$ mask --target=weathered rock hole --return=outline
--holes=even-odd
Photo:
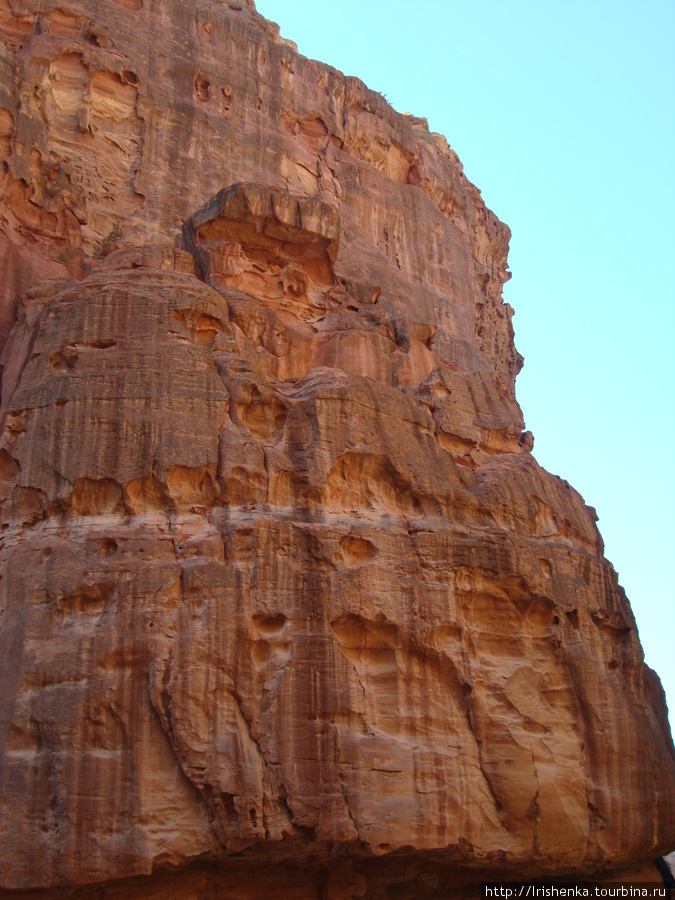
[[[534,636],[539,637],[547,637],[556,633],[556,627],[559,623],[559,618],[556,614],[556,607],[546,597],[537,597],[530,601],[516,601],[515,606],[523,615]]]
[[[570,624],[575,628],[579,628],[579,619],[578,612],[576,609],[566,612],[567,618]]]
[[[390,844],[383,843],[378,845],[378,850],[383,853],[388,854],[395,850],[399,849],[398,848]]]
[[[272,635],[280,633],[286,625],[287,617],[281,613],[272,615],[263,613],[255,613],[252,618],[254,625],[259,632],[266,635]]]
[[[194,83],[195,93],[199,101],[206,102],[210,99],[210,83],[204,76],[198,75],[195,78]]]
[[[120,77],[123,84],[127,84],[135,86],[139,85],[139,79],[137,75],[133,72],[129,70],[122,70]]]
[[[299,123],[299,130],[304,135],[312,137],[324,137],[328,135],[328,129],[323,120],[319,116],[311,119],[305,119]]]
[[[436,434],[437,440],[442,448],[457,457],[462,457],[477,447],[477,442],[457,435],[447,433],[439,430]],[[473,461],[469,459],[462,463],[461,459],[457,459],[460,464],[468,464]]]
[[[133,480],[126,485],[124,493],[125,506],[130,514],[137,515],[152,512],[166,512],[168,508],[168,501],[164,489],[152,474]]]
[[[199,317],[196,324],[195,339],[197,343],[203,346],[211,346],[215,340],[221,329],[221,323],[213,317],[204,314]]]
[[[378,551],[374,544],[368,540],[350,535],[346,535],[340,539],[340,545],[343,556],[348,565],[355,566],[362,565],[371,561],[377,556]]]
[[[100,339],[87,342],[83,345],[85,346],[98,349],[106,349],[117,345],[117,341],[112,339]]]
[[[166,474],[166,484],[170,497],[178,507],[188,507],[194,510],[199,510],[211,504],[218,497],[219,489],[217,483],[207,467],[188,467],[175,465],[168,468]]]
[[[69,511],[72,515],[87,516],[96,516],[109,514],[121,503],[122,495],[122,490],[119,484],[111,479],[98,479],[78,478],[75,483],[75,487],[70,497],[69,504]]]
[[[116,554],[118,547],[117,542],[111,538],[103,538],[99,544],[99,556],[103,558],[108,558]]]
[[[358,649],[364,642],[366,631],[365,625],[360,617],[352,614],[345,614],[331,623],[331,628],[335,634],[343,649]]]
[[[395,650],[400,644],[399,630],[395,624],[384,621],[372,622],[352,614],[346,614],[331,622],[331,628],[339,641],[342,650],[350,660],[360,659],[368,669],[382,671],[396,667],[396,657]]]
[[[350,509],[383,509],[410,512],[421,509],[421,503],[412,493],[410,485],[387,458],[349,451],[339,457],[327,478],[324,491],[324,501],[328,507],[338,507]]]
[[[602,609],[591,613],[591,618],[594,624],[608,634],[615,643],[621,643],[631,631],[631,627],[627,624],[623,616],[620,612],[614,612],[609,616],[606,610]]]
[[[201,329],[196,334],[196,342],[203,346],[211,346],[215,340],[218,334],[218,331],[211,329]]]
[[[246,506],[253,505],[265,495],[268,482],[266,474],[252,467],[235,465],[226,472],[220,471],[219,476],[222,486],[222,498],[226,503],[238,506]]]
[[[468,455],[464,455],[456,458],[456,462],[461,466],[472,469],[476,469],[477,465],[475,461]]]
[[[612,659],[608,662],[608,666],[609,671],[613,671],[617,669],[618,665],[617,661],[613,659]]]
[[[269,399],[259,396],[247,403],[240,403],[236,404],[237,411],[242,421],[250,432],[252,436],[261,441],[272,441],[278,439],[280,430],[284,427],[287,417],[287,409],[273,398]]]
[[[20,467],[17,461],[4,449],[0,449],[0,496],[7,496],[14,482],[20,471]]]
[[[57,371],[64,372],[72,368],[75,364],[78,358],[78,353],[71,348],[55,351],[48,356],[48,363]]]

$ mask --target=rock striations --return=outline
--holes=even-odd
[[[513,346],[512,309],[502,301],[509,231],[485,206],[447,143],[420,119],[398,114],[359,81],[305,58],[244,0],[0,0],[1,316],[4,349],[0,475],[3,499],[0,597],[0,895],[44,898],[327,899],[443,898],[492,878],[618,871],[647,863],[675,847],[675,765],[661,684],[644,662],[633,615],[603,550],[593,511],[569,485],[538,467],[513,390],[521,359]]]

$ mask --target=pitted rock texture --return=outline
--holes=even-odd
[[[645,665],[630,607],[603,550],[593,512],[568,484],[538,467],[512,387],[520,363],[502,290],[509,232],[484,206],[447,143],[355,81],[301,57],[246,1],[174,5],[149,2],[32,4],[5,0],[0,15],[11,73],[5,147],[4,241],[15,262],[7,293],[55,273],[24,291],[3,357],[0,684],[0,888],[44,897],[165,897],[432,898],[473,891],[481,879],[619,871],[642,865],[675,845],[674,754],[659,680]]]
[[[2,297],[5,336],[11,324],[15,301],[34,281],[59,272],[81,278],[96,260],[121,244],[142,244],[173,236],[192,213],[230,183],[253,182],[340,206],[343,222],[338,274],[364,300],[381,291],[400,317],[438,326],[437,351],[456,365],[477,367],[485,358],[509,391],[522,361],[512,346],[511,308],[501,302],[509,231],[484,205],[443,136],[429,133],[426,121],[396,114],[381,96],[326,66],[306,59],[246,2],[161,3],[151,0],[131,5],[110,0],[72,0],[64,10],[57,0],[0,0],[0,60],[3,75],[0,97],[0,147],[3,181],[0,206],[3,253],[15,260]],[[455,303],[444,302],[450,289]]]

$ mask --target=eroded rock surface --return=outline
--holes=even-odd
[[[446,142],[418,120],[397,114],[359,82],[302,57],[244,0],[161,5],[144,0],[58,4],[1,0],[5,71],[0,116],[4,183],[0,220],[11,276],[5,282],[7,323],[20,290],[18,317],[3,353],[0,683],[0,888],[44,897],[327,898],[438,897],[474,889],[481,879],[637,869],[675,845],[674,757],[661,687],[643,659],[631,609],[604,554],[593,511],[568,484],[538,467],[513,390],[518,366],[509,307],[501,302],[509,231],[485,207]]]

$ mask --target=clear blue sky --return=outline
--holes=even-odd
[[[428,117],[431,129],[445,135],[487,203],[513,230],[509,263],[514,276],[504,294],[515,310],[516,345],[526,359],[516,390],[529,429],[535,433],[535,456],[546,469],[568,480],[598,512],[607,552],[631,601],[648,663],[659,672],[670,700],[671,722],[675,722],[675,390],[675,65],[675,2],[671,0],[448,0],[345,0],[326,4],[300,0],[257,0],[257,11],[280,24],[282,35],[297,42],[300,52],[331,65],[384,93],[395,109]]]

